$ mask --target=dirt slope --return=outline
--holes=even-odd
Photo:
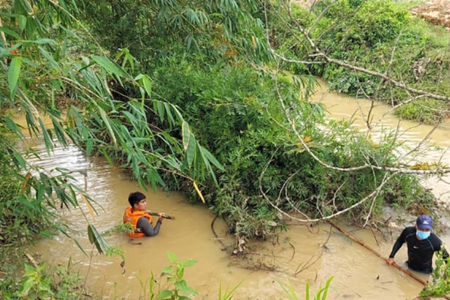
[[[411,9],[412,14],[420,17],[428,21],[433,24],[437,25],[441,25],[445,27],[450,31],[450,0],[428,0],[422,4],[415,7]],[[291,0],[295,3],[300,5],[304,7],[309,7],[314,4],[321,0]],[[392,0],[395,1],[410,1],[408,0]]]
[[[445,26],[450,31],[450,0],[434,0],[432,1],[428,1],[421,5],[415,7],[411,9],[412,13],[424,19],[433,24]]]

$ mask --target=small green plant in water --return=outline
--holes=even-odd
[[[173,284],[173,288],[164,290],[158,295],[158,299],[162,299],[173,300],[177,299],[182,300],[186,300],[191,299],[184,295],[196,295],[197,293],[195,290],[188,286],[185,280],[183,279],[184,275],[184,268],[194,265],[198,261],[192,260],[188,260],[184,262],[179,263],[177,257],[173,252],[168,252],[168,256],[171,266],[167,267],[162,271],[162,275],[167,276],[167,282]]]
[[[189,287],[184,279],[184,272],[185,268],[193,265],[198,262],[194,260],[188,260],[183,262],[179,262],[177,257],[173,252],[168,252],[168,257],[171,265],[163,269],[161,273],[161,279],[166,276],[167,280],[167,284],[163,287],[159,286],[158,282],[152,273],[149,280],[147,289],[143,291],[144,295],[143,299],[151,300],[155,299],[162,300],[190,300],[190,295],[197,295],[197,292],[193,288]]]
[[[222,294],[222,286],[221,284],[219,285],[218,300],[232,300],[234,296],[234,293],[238,287],[239,287],[241,283],[240,283],[234,287],[230,290],[225,290]]]
[[[445,296],[450,294],[450,264],[445,262],[442,256],[442,252],[440,250],[435,261],[436,266],[432,274],[432,280],[428,282],[427,286],[421,291],[420,296]]]
[[[314,297],[315,298],[310,298],[310,289],[309,282],[306,282],[306,293],[305,300],[311,300],[309,299],[320,300],[326,300],[331,281],[332,281],[333,277],[332,275],[327,281],[324,287],[320,286]],[[293,286],[289,283],[288,282],[288,286],[283,285],[280,281],[279,283],[284,291],[289,297],[289,299],[294,300],[300,300],[300,298],[299,298],[294,290]]]

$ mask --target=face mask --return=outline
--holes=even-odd
[[[416,234],[420,239],[426,239],[430,236],[431,232],[430,231],[426,232],[418,230],[417,229]]]

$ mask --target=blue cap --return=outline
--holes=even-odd
[[[433,222],[431,217],[427,215],[422,215],[418,217],[416,221],[416,224],[419,230],[427,229],[432,230],[432,224]]]

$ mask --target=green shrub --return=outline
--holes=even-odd
[[[402,106],[396,110],[396,114],[405,119],[412,120],[429,124],[438,124],[442,122],[447,116],[447,112],[448,104],[438,100],[430,99],[420,99]]]
[[[442,250],[437,255],[435,262],[436,267],[434,269],[432,273],[432,281],[429,280],[427,286],[420,292],[420,296],[444,297],[450,293],[450,265],[448,262],[444,261],[442,255]]]

